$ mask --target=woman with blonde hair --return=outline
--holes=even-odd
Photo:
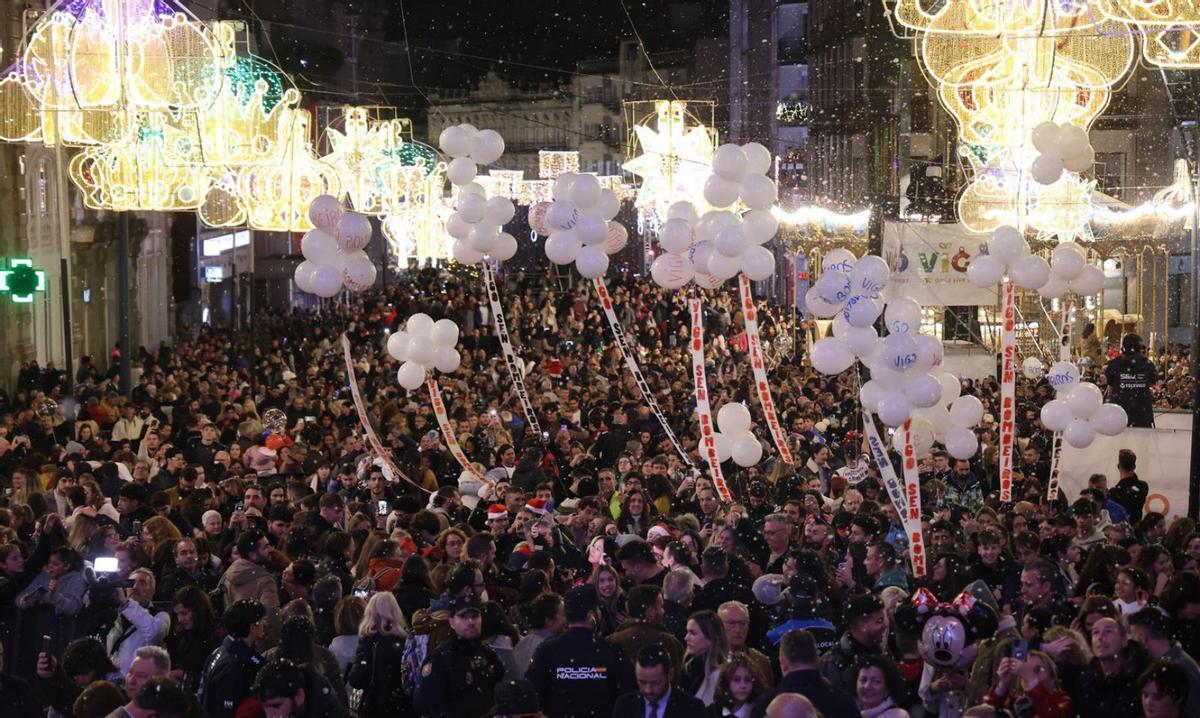
[[[354,661],[349,670],[347,681],[350,686],[362,691],[358,706],[358,715],[397,717],[412,715],[412,705],[398,678],[403,672],[403,648],[407,633],[403,616],[394,596],[389,592],[380,592],[373,595],[368,603],[358,630],[359,639]]]

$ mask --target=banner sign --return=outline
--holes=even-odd
[[[613,308],[612,299],[601,276],[592,280],[600,301],[601,305],[619,350],[627,365],[645,402],[658,421],[666,435],[686,464],[690,467],[694,467],[692,460],[675,435],[644,378],[630,347]]]
[[[910,539],[910,556],[915,578],[923,578],[926,574],[926,555],[923,542],[923,529],[921,519],[921,502],[919,476],[911,432],[911,419],[903,424],[904,438],[904,451],[902,459],[902,465],[907,503],[907,512],[904,516],[904,525]]]
[[[871,455],[879,471],[885,490],[901,518],[907,531],[908,501],[904,487],[896,475],[894,468],[888,456],[886,444],[881,439],[874,422],[874,416],[868,412],[864,410],[863,414],[864,424],[864,432]]]
[[[474,467],[457,442],[454,431],[440,393],[440,388],[435,378],[431,376],[427,381],[433,409],[447,447],[449,451],[462,468],[483,483],[489,486],[494,486],[494,482],[485,476]]]
[[[715,438],[715,431],[707,389],[704,358],[702,299],[690,299],[691,327],[691,349],[696,408],[700,429],[699,449],[709,466],[714,485],[721,500],[729,503],[732,498],[721,471]]]
[[[744,274],[739,274],[739,280],[744,321],[753,375],[756,389],[770,433],[782,460],[788,464],[793,464],[794,460],[786,442],[786,433],[779,420],[776,408],[771,394],[757,321],[757,310],[753,299],[750,279]]]
[[[1058,431],[1053,434],[1051,465],[1047,488],[1047,496],[1050,501],[1056,501],[1059,495],[1061,472],[1061,459],[1063,443],[1063,431]],[[1061,342],[1059,357],[1060,361],[1071,361],[1072,326],[1070,318],[1073,306],[1072,301],[1067,301],[1063,306],[1059,327]]]
[[[966,272],[971,260],[980,255],[985,238],[971,233],[958,224],[941,224],[889,221],[884,223],[883,242],[883,255],[893,272],[884,293],[884,298],[889,301],[898,296],[909,296],[925,306],[977,306],[994,304],[996,297],[995,289],[977,287],[968,280]]]
[[[481,262],[481,270],[497,334],[512,385],[523,407],[527,424],[533,430],[534,437],[541,436],[542,432],[523,380],[524,369],[514,352],[501,305],[493,272],[487,262]]]
[[[392,477],[401,479],[413,486],[426,493],[432,493],[405,475],[391,460],[390,453],[386,452],[372,427],[357,383],[356,372],[353,361],[350,342],[347,336],[343,333],[341,340],[348,380],[354,405],[359,419],[369,444],[384,464],[385,468],[392,473]]]
[[[1010,280],[1002,283],[1003,304],[1001,340],[1001,403],[999,456],[1000,496],[1001,502],[1010,502],[1012,498],[1013,447],[1015,436],[1015,385],[1016,363],[1015,328],[1015,286]]]

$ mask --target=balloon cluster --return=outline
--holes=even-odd
[[[487,198],[484,188],[474,180],[476,173],[476,163],[489,164],[498,160],[504,151],[504,140],[495,130],[479,130],[468,124],[446,127],[439,136],[439,147],[453,158],[447,169],[447,176],[458,191],[454,211],[447,219],[446,230],[455,241],[451,249],[452,256],[462,264],[473,264],[482,261],[485,256],[501,261],[513,258],[518,248],[516,239],[510,234],[501,231],[501,227],[511,221],[515,214],[515,205],[506,197]]]
[[[611,189],[602,188],[597,177],[592,174],[563,173],[556,178],[552,190],[553,202],[548,205],[531,208],[530,225],[540,235],[550,235],[543,246],[547,257],[553,264],[564,265],[574,263],[581,277],[593,279],[604,274],[609,267],[609,255],[620,251],[627,243],[627,230],[620,223],[613,221],[620,209],[620,201]]]
[[[754,280],[766,279],[774,273],[775,263],[773,254],[764,245],[777,233],[778,223],[771,210],[778,197],[777,184],[766,175],[771,166],[771,152],[756,142],[740,146],[732,143],[719,146],[713,156],[713,172],[704,184],[703,197],[715,209],[698,218],[687,217],[694,228],[695,245],[690,255],[694,272],[724,281],[742,273]],[[740,215],[734,210],[743,206],[747,210]]]
[[[1049,185],[1058,181],[1065,170],[1078,173],[1084,172],[1094,164],[1095,154],[1087,133],[1083,128],[1067,123],[1059,125],[1048,121],[1039,124],[1032,130],[1032,141],[1035,148],[1040,154],[1033,162],[1031,168],[1031,175],[1036,182],[1043,185]]]
[[[459,327],[453,320],[447,319],[434,320],[425,313],[418,313],[409,317],[404,329],[389,335],[386,345],[389,355],[402,363],[397,374],[398,383],[407,390],[416,390],[424,383],[427,373],[435,369],[444,373],[452,373],[461,366],[461,356],[455,348],[459,337]]]
[[[659,244],[664,252],[651,265],[651,276],[657,284],[668,289],[680,288],[691,281],[704,288],[713,288],[742,272],[755,281],[769,278],[775,271],[775,256],[763,245],[775,235],[778,229],[778,222],[769,209],[752,209],[741,215],[727,210],[713,210],[699,215],[691,202],[681,201],[674,204],[668,209],[668,218],[659,232]]]
[[[853,254],[847,250],[839,248],[831,251],[822,259],[822,271],[816,285],[808,290],[805,299],[808,310],[817,318],[830,318],[840,314],[850,326],[860,329],[868,328],[879,318],[885,306],[880,294],[889,279],[890,271],[885,261],[878,256],[868,255],[856,260]],[[842,357],[847,369],[852,363],[852,359],[848,360]],[[814,345],[814,367],[816,350]]]
[[[309,208],[309,218],[315,227],[302,237],[301,248],[305,260],[295,269],[294,280],[301,290],[325,298],[332,297],[344,288],[353,292],[363,292],[375,283],[377,272],[375,266],[364,250],[372,238],[372,225],[366,215],[344,211],[338,199],[330,195],[320,195],[314,199]]]
[[[720,431],[714,434],[718,457],[722,462],[732,458],[735,463],[742,467],[751,467],[761,460],[763,453],[762,445],[751,430],[751,417],[748,409],[742,403],[730,402],[722,406],[717,415],[717,423]]]
[[[1030,254],[1030,248],[1021,231],[1008,225],[997,227],[987,242],[987,254],[979,256],[972,260],[967,269],[968,279],[977,287],[992,287],[1007,275],[1019,288],[1037,290],[1047,282],[1051,271],[1048,263],[1040,257]]]
[[[1039,289],[1040,295],[1047,299],[1062,298],[1068,291],[1083,296],[1091,296],[1102,290],[1104,282],[1104,273],[1099,267],[1087,264],[1086,251],[1081,245],[1074,242],[1061,242],[1052,252],[1048,279]]]
[[[1115,436],[1123,432],[1128,424],[1127,414],[1120,405],[1104,402],[1101,390],[1094,383],[1081,381],[1078,368],[1070,362],[1061,361],[1052,365],[1046,375],[1046,379],[1056,391],[1056,398],[1046,403],[1041,410],[1040,417],[1043,424],[1050,431],[1062,431],[1064,440],[1074,448],[1083,449],[1092,444],[1096,434]]]

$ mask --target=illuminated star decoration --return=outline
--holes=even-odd
[[[331,128],[327,129],[327,135],[332,151],[320,159],[335,168],[341,181],[342,191],[348,195],[354,209],[359,212],[370,213],[379,200],[375,169],[384,159],[384,152],[387,147],[387,136],[380,124],[372,125],[368,120],[366,107],[344,107],[343,111],[344,131]]]
[[[667,209],[674,202],[686,200],[703,206],[703,185],[711,171],[713,144],[707,128],[703,125],[687,126],[686,101],[656,101],[657,128],[653,129],[646,124],[637,124],[634,129],[643,154],[623,163],[624,170],[640,177],[641,183],[635,204],[638,208],[655,212],[661,217],[665,217]]]

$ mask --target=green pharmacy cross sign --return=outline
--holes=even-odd
[[[2,260],[0,260],[0,294],[9,294],[14,303],[32,303],[36,292],[44,292],[46,288],[46,279],[45,272],[41,270],[35,270],[31,259],[20,258],[8,260],[6,269]]]

